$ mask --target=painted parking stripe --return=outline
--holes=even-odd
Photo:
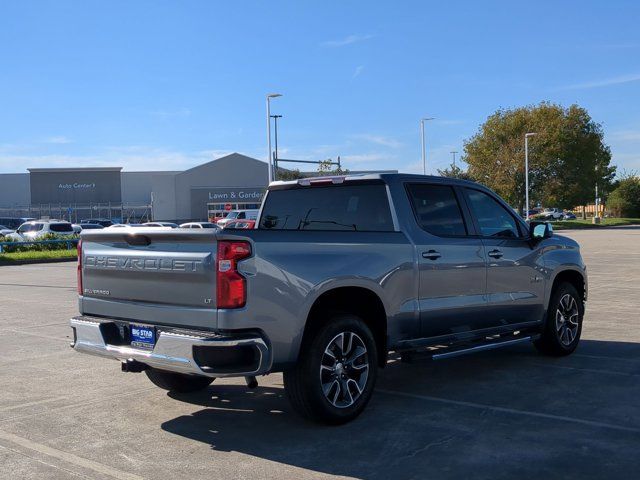
[[[32,450],[40,453],[89,470],[118,479],[129,480],[142,480],[143,477],[116,469],[100,463],[60,450],[38,443],[11,433],[0,430],[0,439],[30,450]]]
[[[527,416],[562,421],[594,427],[604,428],[627,432],[640,433],[640,428],[629,427],[602,422],[588,420],[565,416],[532,411],[515,409],[464,401],[454,400],[426,395],[414,394],[405,392],[381,389],[376,389],[376,392],[420,400],[424,400],[447,404],[511,414]]]

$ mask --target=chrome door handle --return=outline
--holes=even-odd
[[[427,259],[434,260],[435,260],[441,257],[441,254],[438,252],[434,250],[430,250],[422,253],[422,257]]]
[[[488,254],[490,257],[498,259],[502,257],[503,256],[503,252],[499,250],[496,249],[489,252]]]

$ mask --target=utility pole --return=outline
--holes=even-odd
[[[267,157],[268,167],[268,179],[267,186],[273,179],[272,163],[271,140],[271,124],[270,103],[270,99],[275,98],[282,96],[282,94],[276,93],[271,93],[266,96],[266,106],[267,114],[266,118],[267,122],[267,137],[268,153]]]
[[[452,154],[453,158],[453,163],[452,163],[454,171],[456,168],[456,154],[459,152],[455,151],[451,151],[450,153]]]
[[[528,152],[528,139],[537,134],[532,132],[525,134],[525,220],[528,220],[529,216],[529,173]]]

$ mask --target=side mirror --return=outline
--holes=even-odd
[[[553,233],[553,229],[551,224],[547,222],[530,222],[530,235],[532,239],[537,241],[548,238],[552,237]]]

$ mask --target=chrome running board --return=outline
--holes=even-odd
[[[521,337],[497,342],[482,344],[467,348],[458,349],[441,353],[436,353],[430,356],[434,360],[440,360],[479,352],[503,347],[536,340],[541,336],[539,335],[528,335],[530,336]]]

